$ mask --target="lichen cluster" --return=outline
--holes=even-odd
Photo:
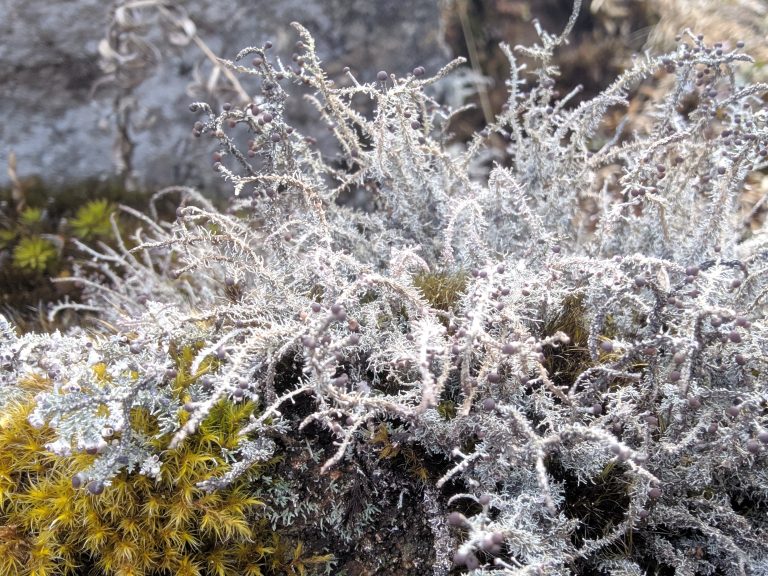
[[[350,72],[330,80],[317,57],[313,37],[300,25],[291,65],[283,64],[270,43],[246,48],[222,67],[253,81],[253,96],[241,102],[194,102],[192,135],[215,144],[211,167],[234,187],[232,206],[220,211],[193,189],[180,187],[157,193],[180,201],[170,221],[124,209],[142,225],[131,236],[116,232],[117,248],[82,246],[89,258],[71,280],[83,284],[83,303],[62,302],[49,311],[85,310],[96,319],[62,334],[18,334],[0,315],[0,405],[40,430],[30,450],[5,466],[19,496],[7,499],[12,559],[28,550],[44,556],[53,541],[73,563],[84,553],[103,570],[136,564],[143,553],[168,556],[178,574],[216,558],[217,566],[276,568],[260,530],[299,519],[305,527],[313,521],[340,544],[369,533],[383,513],[417,500],[432,538],[431,573],[523,574],[767,574],[768,420],[768,235],[762,222],[743,217],[741,199],[754,175],[768,167],[767,85],[739,83],[738,66],[751,64],[742,42],[710,44],[686,31],[671,54],[641,57],[602,93],[577,105],[556,90],[554,57],[576,22],[578,1],[563,36],[539,31],[540,43],[530,48],[501,46],[511,65],[507,103],[491,124],[458,149],[447,144],[454,112],[433,99],[430,89],[462,64],[458,60],[431,75],[420,65],[404,75],[381,71],[369,80]],[[309,100],[338,146],[338,158],[327,158],[285,118],[289,81],[312,91]],[[644,81],[661,83],[643,117],[606,135],[605,124]],[[54,521],[66,511],[74,482],[79,488],[70,499],[90,525],[81,541]],[[280,513],[278,501],[299,488],[306,478],[305,495],[327,487],[326,497]],[[260,471],[283,458],[276,484],[258,489]],[[130,532],[138,524],[152,528],[153,541],[137,544]],[[366,198],[366,210],[351,208],[338,200],[347,193]],[[46,385],[30,400],[23,392],[31,374]],[[39,477],[37,452],[52,470]],[[40,497],[37,482],[51,482]]]

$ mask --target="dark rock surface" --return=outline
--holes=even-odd
[[[116,125],[114,113],[115,88],[104,81],[98,55],[99,41],[107,35],[111,5],[97,0],[0,0],[0,118],[1,162],[5,165],[11,150],[17,154],[19,177],[37,175],[54,187],[67,182],[114,175]],[[439,9],[435,0],[414,0],[405,4],[397,0],[282,0],[273,2],[244,2],[240,0],[191,0],[181,3],[196,26],[198,36],[219,56],[232,59],[240,48],[271,40],[283,61],[289,63],[296,37],[288,23],[301,21],[317,38],[318,50],[332,76],[348,65],[363,79],[373,78],[380,68],[404,74],[418,64],[435,69],[448,59],[439,42]],[[190,137],[192,119],[187,106],[194,98],[189,89],[199,68],[205,80],[211,69],[200,50],[193,43],[180,47],[168,43],[155,19],[150,18],[145,37],[157,48],[158,64],[147,67],[147,76],[133,92],[137,106],[133,116],[133,170],[142,186],[158,186],[182,183],[220,189],[224,186],[208,167],[212,144]],[[0,187],[9,185],[5,167],[0,172]],[[297,117],[299,127],[312,121],[311,116]]]

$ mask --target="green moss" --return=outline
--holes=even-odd
[[[40,237],[27,237],[20,240],[13,250],[13,265],[19,269],[35,273],[42,273],[49,269],[56,260],[58,255],[56,248],[52,242]]]
[[[434,308],[446,311],[454,310],[462,293],[464,292],[467,282],[467,277],[465,273],[461,272],[454,273],[442,272],[434,273],[423,273],[416,275],[413,279],[414,285],[419,288],[425,298],[430,304]]]
[[[14,230],[4,229],[0,229],[0,249],[8,248],[13,245],[16,240],[17,236],[17,232]]]
[[[455,401],[449,400],[443,400],[437,405],[437,410],[441,417],[445,420],[451,420],[455,418],[457,414],[456,405]]]
[[[0,214],[0,260],[7,259],[8,266],[0,266],[0,307],[4,313],[13,317],[14,323],[23,330],[48,330],[54,328],[45,324],[35,309],[66,297],[75,302],[79,300],[79,290],[72,284],[53,284],[50,278],[71,276],[71,264],[82,256],[71,239],[76,238],[87,241],[103,241],[114,247],[110,217],[117,203],[130,205],[142,211],[146,206],[147,194],[126,191],[116,182],[85,181],[55,188],[48,187],[40,179],[25,179],[15,193],[9,189],[0,189],[0,202],[8,207]],[[128,217],[116,220],[124,236],[128,237],[137,223]],[[169,201],[158,206],[160,214],[172,217],[175,206]]]
[[[107,200],[103,199],[91,201],[80,207],[77,212],[74,218],[70,220],[70,225],[75,235],[80,239],[89,240],[100,237],[108,237],[112,235],[112,230],[110,218],[114,211],[114,209]]]
[[[43,212],[40,208],[28,207],[21,211],[19,218],[19,222],[23,227],[34,228],[43,223]]]

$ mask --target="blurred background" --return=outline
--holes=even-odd
[[[419,65],[431,73],[456,56],[467,57],[467,66],[436,86],[436,98],[455,107],[471,102],[475,108],[461,115],[452,127],[456,140],[465,139],[498,113],[505,98],[508,63],[498,47],[500,42],[525,45],[536,42],[535,20],[546,30],[558,34],[572,11],[572,0],[183,0],[162,2],[157,0],[0,0],[0,118],[0,163],[0,307],[19,315],[39,308],[41,303],[74,294],[72,286],[48,283],[48,277],[68,275],[72,239],[110,242],[112,232],[109,218],[117,201],[143,208],[148,193],[168,185],[191,185],[212,198],[224,198],[229,188],[211,168],[215,141],[193,138],[189,102],[202,100],[218,106],[227,101],[238,103],[247,97],[247,83],[233,82],[215,56],[232,59],[242,47],[273,42],[271,53],[289,66],[297,38],[288,23],[299,20],[315,35],[319,54],[332,78],[340,77],[346,65],[363,81],[373,80],[380,69],[403,76]],[[743,41],[758,64],[749,73],[766,76],[768,57],[768,0],[585,0],[569,44],[556,54],[561,73],[557,87],[563,95],[579,84],[584,88],[579,98],[589,98],[606,86],[631,62],[632,55],[645,50],[657,52],[673,49],[676,35],[689,26],[711,43]],[[323,147],[326,131],[316,123],[310,107],[295,97],[288,112],[292,123],[304,133],[317,137]],[[655,87],[652,82],[637,87],[629,113],[639,118]]]
[[[477,112],[465,115],[456,130],[459,136],[476,129],[501,108],[509,66],[497,46],[502,41],[515,45],[536,42],[534,19],[547,31],[559,33],[571,12],[572,0],[275,0],[271,2],[241,0],[119,1],[111,4],[102,0],[0,0],[0,83],[2,87],[0,135],[4,163],[13,151],[19,179],[39,178],[52,187],[90,179],[122,178],[128,187],[143,188],[182,183],[218,189],[223,185],[207,168],[210,149],[190,137],[189,102],[196,99],[214,102],[237,97],[219,68],[211,64],[211,54],[232,59],[240,48],[272,41],[277,55],[289,64],[295,38],[289,22],[300,21],[316,36],[319,52],[332,78],[348,65],[362,80],[371,80],[380,69],[403,75],[419,64],[432,71],[459,54],[469,58],[469,67],[447,86],[443,98],[457,104],[466,99],[478,103]],[[585,0],[570,45],[558,54],[563,89],[584,85],[583,97],[590,97],[616,77],[636,51],[671,49],[676,33],[690,26],[711,42],[741,39],[762,66],[768,56],[768,3],[764,0]],[[310,132],[312,118],[294,109],[294,121]],[[2,169],[0,186],[9,187],[10,175]]]

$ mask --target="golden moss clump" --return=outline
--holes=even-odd
[[[458,302],[459,298],[466,288],[467,278],[466,274],[462,272],[456,273],[439,273],[422,273],[417,275],[413,278],[413,282],[416,287],[420,289],[423,295],[433,308],[446,311],[453,310]]]
[[[560,332],[565,333],[570,339],[569,343],[547,353],[544,365],[556,384],[562,386],[570,386],[575,378],[585,370],[593,365],[588,349],[589,327],[583,301],[581,296],[574,296],[566,298],[559,313],[550,319],[543,328],[542,335],[548,336]]]
[[[34,405],[29,399],[8,405],[0,420],[0,576],[97,575],[143,576],[172,574],[176,576],[306,574],[309,568],[325,565],[332,557],[307,555],[300,543],[285,543],[259,514],[263,502],[254,496],[260,470],[254,469],[227,489],[206,493],[195,485],[228,469],[223,451],[236,449],[237,432],[255,408],[249,403],[219,402],[195,433],[177,449],[161,452],[161,473],[157,480],[137,473],[121,473],[96,497],[86,489],[73,489],[73,476],[89,466],[94,456],[79,454],[69,457],[56,456],[44,448],[54,438],[50,428],[33,429],[26,420]],[[133,429],[149,435],[158,427],[153,417],[143,410],[133,410]]]

